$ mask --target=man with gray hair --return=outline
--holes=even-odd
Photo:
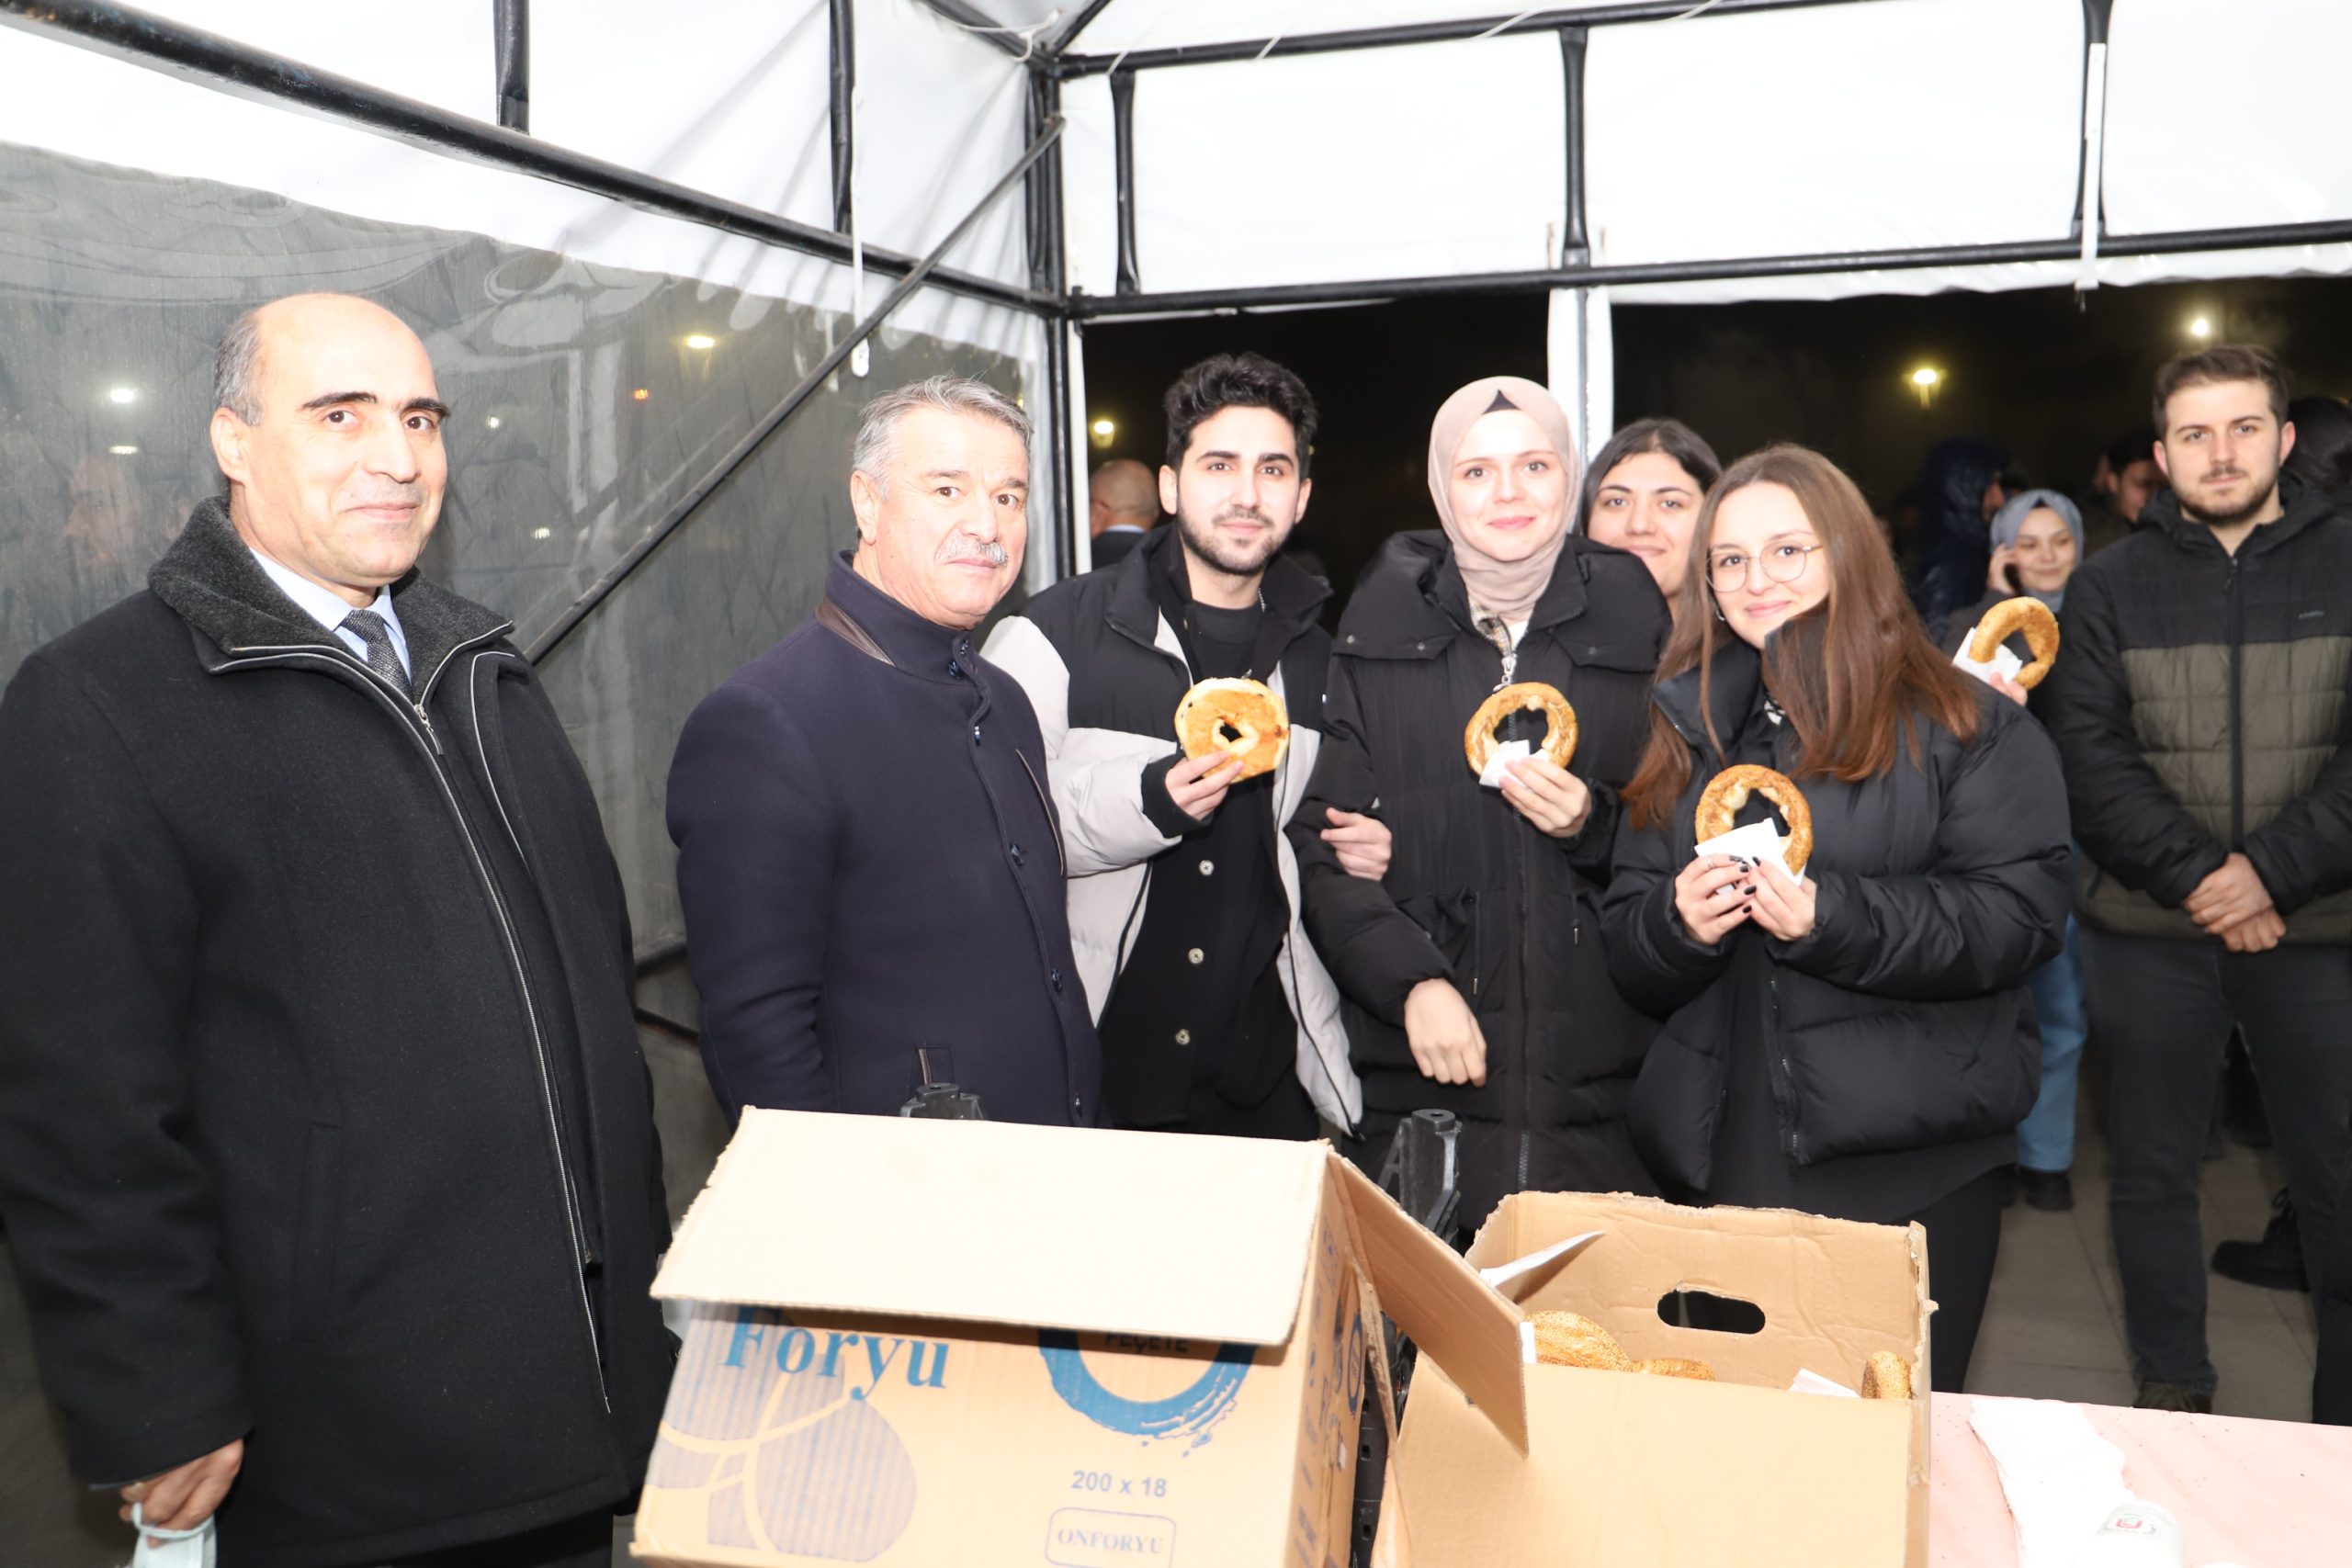
[[[970,635],[1018,577],[1026,539],[1028,420],[1005,396],[978,381],[939,376],[882,395],[865,408],[848,485],[858,542],[837,557],[812,617],[707,696],[687,721],[670,773],[667,812],[701,1013],[701,1051],[714,1089],[731,1118],[747,1106],[891,1114],[930,1085],[957,1084],[991,1120],[1090,1126],[1099,1120],[1100,1053],[1069,946],[1059,844],[1038,724],[1022,688],[978,656]]]

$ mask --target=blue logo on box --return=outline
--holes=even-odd
[[[1104,1387],[1085,1362],[1075,1332],[1039,1330],[1039,1345],[1055,1391],[1072,1409],[1110,1431],[1151,1438],[1190,1438],[1193,1447],[1207,1441],[1211,1428],[1227,1415],[1254,1360],[1255,1349],[1247,1344],[1220,1343],[1212,1361],[1193,1383],[1176,1393],[1158,1400],[1129,1399]]]

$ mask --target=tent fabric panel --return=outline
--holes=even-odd
[[[769,0],[700,0],[693,27],[672,26],[631,0],[565,0],[564,5],[535,6],[531,26],[530,131],[537,139],[821,229],[832,227],[830,80],[831,32],[826,0],[801,0],[780,7]]]
[[[429,231],[472,232],[585,264],[693,279],[757,298],[845,311],[850,304],[849,269],[830,261],[622,205],[564,186],[379,136],[346,122],[277,107],[24,31],[0,28],[0,143],[43,149],[102,164],[240,187],[352,216]],[[923,333],[1002,353],[1007,346],[1004,311],[982,302],[926,288],[906,302],[887,331]],[[1012,247],[1020,248],[1018,193],[1007,196]],[[878,276],[866,279],[864,303],[871,310],[889,286]],[[959,218],[986,186],[967,194],[942,227]]]
[[[1139,281],[1153,291],[1401,276],[1530,269],[1555,264],[1565,219],[1564,73],[1557,39],[1545,36],[1408,47],[1140,73],[1135,85],[1135,152]],[[1069,208],[1114,202],[1115,192],[1097,186],[1068,188]],[[1084,233],[1101,222],[1099,209],[1073,227]]]
[[[1587,65],[1589,219],[1596,263],[1634,264],[2064,237],[2071,221],[2080,173],[2080,105],[2085,59],[2080,8],[2042,0],[1882,0],[1876,3],[1595,29]]]
[[[141,10],[437,107],[495,123],[497,119],[493,11],[489,0],[408,0],[399,6],[356,7],[321,5],[315,0],[141,0]]]
[[[985,193],[1017,163],[1026,144],[1027,72],[1011,57],[912,0],[859,0],[856,9],[857,96],[856,137],[858,229],[865,241],[920,256],[938,243]],[[944,260],[947,265],[1025,286],[1029,276],[1021,201],[1016,192],[991,212]]]
[[[2352,6],[2330,0],[2233,0],[2224,8],[2204,0],[2118,0],[2112,17],[2103,178],[2108,232],[2123,234],[2322,220],[2352,216],[2352,159],[2346,155],[2345,87],[2352,60]]]
[[[1064,233],[1067,281],[1072,288],[1097,295],[1109,295],[1115,289],[1117,243],[1115,133],[1109,78],[1104,74],[1067,81],[1061,87],[1060,106],[1067,123],[1061,147],[1065,216]]]

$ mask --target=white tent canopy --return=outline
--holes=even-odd
[[[1555,289],[1554,380],[1585,410],[1588,439],[1606,430],[1608,301],[1703,301],[2352,271],[2352,162],[2338,153],[2340,73],[2352,53],[2352,6],[2320,0],[1734,0],[1566,4],[1514,14],[1480,0],[701,0],[653,8],[627,0],[417,0],[393,10],[322,9],[302,0],[155,0],[145,12],[488,125],[501,119],[496,34],[528,15],[527,130],[532,141],[647,176],[911,259],[948,233],[1057,114],[1066,127],[1018,199],[998,201],[943,260],[944,268],[1003,289],[924,288],[892,323],[1040,363],[1064,430],[1052,457],[1076,479],[1080,322],[1093,319],[1510,287]],[[128,7],[0,2],[0,141],[255,187],[365,217],[435,225],[837,310],[870,310],[889,279],[648,205],[629,206],[331,110],[292,134],[270,88],[172,63],[132,28],[78,25]],[[1063,495],[1064,566],[1083,560]]]

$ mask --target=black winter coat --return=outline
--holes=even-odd
[[[2068,582],[2060,656],[2035,705],[2061,748],[2086,863],[2077,902],[2086,921],[2112,932],[2213,943],[2177,906],[2234,850],[2245,852],[2287,923],[2287,942],[2352,944],[2352,520],[2337,514],[2332,499],[2289,473],[2280,479],[2283,516],[2251,531],[2233,557],[2166,492],[2150,501],[2137,532],[2081,567]]]
[[[1794,731],[1768,714],[1757,652],[1733,641],[1717,651],[1710,694],[1727,754],[1716,757],[1700,717],[1695,670],[1660,683],[1655,701],[1692,748],[1692,779],[1663,825],[1622,827],[1604,914],[1611,966],[1627,998],[1667,1021],[1642,1067],[1629,1114],[1636,1145],[1660,1179],[1719,1203],[1793,1203],[1849,1218],[1890,1219],[1917,1210],[2013,1155],[2013,1133],[2039,1091],[2039,1042],[2024,979],[2060,949],[2067,908],[2070,848],[2057,756],[2037,722],[1988,686],[1979,690],[1980,732],[1971,745],[1930,724],[1916,763],[1905,748],[1889,773],[1855,784],[1815,777],[1800,783],[1812,814],[1815,845],[1804,874],[1817,885],[1815,930],[1792,944],[1744,924],[1713,949],[1694,942],[1675,909],[1674,879],[1694,856],[1696,799],[1722,766],[1758,761],[1795,776]],[[1800,1171],[1717,1171],[1724,1139],[1757,1130],[1724,1126],[1740,1051],[1758,1053],[1770,1092],[1744,1109],[1776,1122],[1759,1141]],[[1952,1150],[1949,1168],[1894,1156],[1939,1146]]]
[[[1514,679],[1558,687],[1578,715],[1580,739],[1570,768],[1592,788],[1591,818],[1574,840],[1552,840],[1476,778],[1464,757],[1464,727],[1503,678],[1498,649],[1475,627],[1462,578],[1442,533],[1415,531],[1392,536],[1365,574],[1341,620],[1326,698],[1323,750],[1306,799],[1288,829],[1302,869],[1306,931],[1341,989],[1348,1036],[1368,1110],[1445,1109],[1502,1129],[1502,1168],[1465,1179],[1464,1221],[1475,1224],[1487,1202],[1514,1190],[1605,1187],[1650,1190],[1621,1125],[1626,1095],[1654,1027],[1618,997],[1598,940],[1597,898],[1610,874],[1618,791],[1637,763],[1647,714],[1646,688],[1670,620],[1652,578],[1638,558],[1571,536],[1520,646]],[[1450,977],[1476,1013],[1487,1047],[1487,1084],[1447,1086],[1419,1073],[1402,1026],[1406,997],[1419,981]],[[1378,816],[1395,838],[1391,869],[1379,884],[1347,875],[1319,835],[1329,806]]]
[[[746,1106],[891,1115],[927,1079],[947,1078],[978,1094],[989,1120],[1091,1126],[1100,1119],[1101,1057],[1069,940],[1058,827],[1047,797],[1046,752],[1022,686],[977,655],[969,636],[928,622],[854,573],[845,553],[833,563],[826,593],[877,646],[878,658],[814,618],[721,684],[688,718],[670,773],[667,812],[701,1013],[701,1050],[714,1089],[732,1117]]]
[[[645,1068],[636,1043],[627,908],[587,782],[504,620],[412,575],[393,591],[423,693],[422,712],[276,589],[214,502],[205,502],[140,592],[31,657],[0,713],[0,1193],[46,1386],[63,1412],[74,1470],[90,1483],[127,1483],[246,1437],[243,1470],[219,1517],[223,1561],[268,1567],[368,1562],[518,1532],[626,1499],[641,1477],[673,1360],[648,1285],[666,1236]],[[582,1229],[602,1237],[583,1290]]]

